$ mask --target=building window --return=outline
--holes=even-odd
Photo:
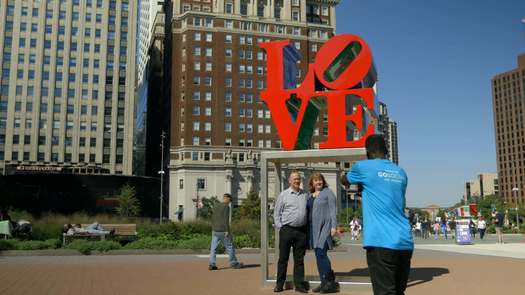
[[[257,16],[260,17],[264,17],[265,3],[267,2],[264,0],[258,0],[257,7]]]
[[[225,12],[228,14],[233,14],[234,7],[232,2],[226,2],[225,5]]]
[[[295,21],[300,21],[300,15],[299,11],[292,11],[292,20]]]
[[[201,54],[201,48],[199,47],[194,47],[193,54],[195,56],[200,56]]]
[[[328,16],[329,14],[329,7],[327,6],[322,6],[322,15],[324,16]]]
[[[184,187],[184,179],[179,179],[179,189],[183,189]]]
[[[198,178],[197,181],[197,189],[201,190],[205,190],[206,188],[206,180],[203,178]]]
[[[192,140],[193,145],[197,146],[198,144],[199,146],[199,140],[200,142],[199,137],[193,137]]]
[[[199,115],[200,115],[200,107],[196,106],[195,105],[192,109],[192,114],[196,116]]]
[[[241,0],[240,14],[243,15],[247,15],[248,7],[248,1],[246,0]]]
[[[226,92],[225,95],[225,102],[229,103],[232,102],[232,93],[230,92]]]

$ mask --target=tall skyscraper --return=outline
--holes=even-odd
[[[51,170],[75,173],[100,173],[131,174],[135,87],[135,66],[137,2],[126,0],[70,0],[26,1],[0,0],[1,27],[0,32],[0,62],[2,69],[0,77],[0,170],[4,173],[15,173],[21,170],[28,171]]]
[[[387,144],[388,152],[388,157],[393,163],[399,164],[398,148],[397,125],[396,121],[391,121],[389,117],[388,112],[387,106],[384,102],[379,102],[379,109],[378,130],[384,137]]]
[[[525,182],[524,178],[525,174],[525,122],[525,53],[518,57],[518,67],[510,71],[495,76],[492,80],[492,85],[493,107],[495,130],[499,187],[500,193],[500,197],[509,204],[524,203],[525,189]]]
[[[185,217],[193,218],[201,197],[221,196],[225,193],[232,193],[235,204],[240,204],[250,190],[258,191],[259,180],[258,159],[261,151],[281,148],[269,111],[262,102],[259,94],[266,86],[266,54],[257,44],[264,42],[288,39],[299,52],[302,58],[299,64],[298,81],[302,81],[306,73],[308,63],[313,62],[320,47],[335,33],[335,8],[340,0],[204,0],[200,1],[174,0],[173,4],[172,79],[171,89],[172,96],[170,178],[170,219],[174,218],[173,212],[181,205],[185,208]],[[318,142],[326,138],[328,132],[326,112],[321,112],[315,133],[313,147],[318,147]]]
[[[156,99],[159,97],[153,97],[150,93],[150,81],[152,77],[152,67],[150,62],[151,48],[154,42],[154,37],[155,21],[159,14],[163,18],[163,6],[165,1],[153,0],[138,0],[139,18],[137,25],[138,36],[137,41],[136,67],[137,71],[136,101],[133,156],[133,174],[142,176],[146,175],[150,176],[146,171],[146,163],[147,135],[148,125],[147,127],[148,101],[149,98]]]

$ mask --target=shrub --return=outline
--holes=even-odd
[[[79,240],[75,240],[65,247],[65,248],[78,250],[81,253],[87,255],[91,254],[92,251],[106,252],[110,250],[116,250],[121,248],[120,244],[114,241],[97,241]]]
[[[235,245],[238,247],[260,247],[261,234],[260,233],[260,221],[248,219],[242,219],[236,222],[231,225],[231,229],[235,239],[239,236],[247,236],[249,239],[249,243],[245,246],[241,246],[236,243]]]
[[[193,221],[195,222],[191,222],[182,224],[181,233],[182,236],[185,236],[193,234],[197,234],[210,235],[212,230],[211,228],[211,224],[209,222],[203,221]]]
[[[177,241],[176,247],[179,249],[209,249],[211,242],[211,235],[196,234],[191,237],[190,238]]]
[[[14,246],[13,240],[0,240],[0,251],[11,250],[15,249],[15,244]]]
[[[249,193],[248,191],[247,197],[242,203],[240,207],[239,214],[241,218],[256,220],[260,220],[260,215],[261,211],[260,206],[260,199],[258,193],[254,191],[250,191]]]
[[[51,239],[58,239],[62,236],[63,224],[58,223],[51,220],[39,220],[35,221],[32,225],[32,233],[31,238],[34,240],[42,240],[40,241]]]
[[[38,250],[45,249],[48,247],[47,246],[44,241],[20,241],[14,244],[17,250]]]
[[[172,239],[176,239],[180,238],[181,234],[181,229],[182,225],[175,223],[167,223],[160,225],[161,224],[145,223],[137,227],[137,235],[139,239],[148,238],[153,238],[162,236],[166,236]]]
[[[127,249],[153,249],[157,250],[166,249],[209,249],[211,241],[211,235],[197,234],[192,234],[184,237],[184,239],[173,240],[168,235],[153,237],[146,237],[130,243],[123,248]]]
[[[258,240],[253,239],[251,236],[247,235],[234,235],[234,243],[235,247],[240,248],[254,248],[259,247],[258,242]]]
[[[166,223],[161,225],[157,224],[149,223],[145,223],[137,227],[138,237],[141,238],[151,237],[153,238],[158,237],[165,236],[173,240],[185,239],[193,234],[198,234],[209,235],[211,232],[211,224],[207,222],[203,221],[193,221],[195,222],[182,223]]]
[[[337,221],[339,225],[343,227],[347,227],[352,219],[354,215],[354,210],[351,208],[343,208],[341,209],[340,209],[337,215]]]
[[[60,248],[61,244],[60,240],[56,239],[51,239],[44,241],[39,241],[35,240],[31,241],[24,241],[13,239],[9,240],[0,240],[0,250],[32,250],[51,249],[55,249]]]
[[[166,249],[173,249],[177,248],[177,241],[169,239],[165,237],[146,237],[130,243],[124,246],[124,249],[153,249],[157,250]]]

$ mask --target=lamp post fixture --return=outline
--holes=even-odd
[[[161,137],[161,145],[160,143],[161,151],[161,162],[160,171],[157,172],[160,176],[160,215],[159,224],[162,224],[163,212],[163,177],[165,173],[164,168],[163,156],[164,154],[164,140],[166,136],[165,132],[163,131],[162,130]]]
[[[518,196],[519,188],[517,187],[513,187],[512,190],[513,194],[514,192],[515,201],[516,219],[516,223],[518,232],[519,234],[519,222],[518,205]]]

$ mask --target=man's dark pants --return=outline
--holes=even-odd
[[[301,285],[304,280],[304,258],[307,246],[307,240],[306,227],[293,227],[285,225],[279,230],[279,256],[277,274],[277,286],[283,286],[286,280],[287,268],[290,251],[290,248],[293,247],[294,269],[293,271],[294,283],[296,287]]]
[[[367,262],[372,283],[374,295],[403,295],[407,285],[410,270],[410,266],[412,254],[412,250],[395,250],[375,247],[367,248]]]

